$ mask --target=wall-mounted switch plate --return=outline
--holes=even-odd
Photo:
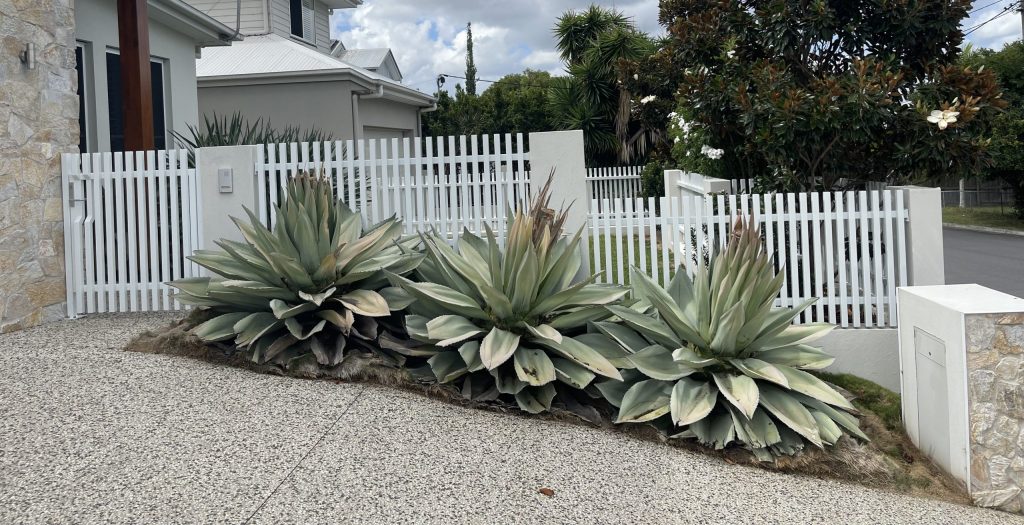
[[[233,193],[233,168],[221,168],[217,170],[218,178],[219,193]]]

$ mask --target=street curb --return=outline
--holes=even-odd
[[[1018,236],[1024,236],[1024,231],[978,226],[972,226],[947,223],[943,223],[943,227],[946,228],[961,230],[987,233],[1011,235]]]

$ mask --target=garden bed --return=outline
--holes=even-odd
[[[871,382],[852,376],[823,374],[822,378],[839,387],[861,412],[860,426],[872,441],[863,444],[844,436],[835,447],[824,451],[811,447],[796,456],[779,458],[773,463],[759,461],[746,450],[735,447],[715,451],[688,440],[668,440],[655,428],[644,425],[611,425],[613,409],[601,410],[602,421],[597,424],[587,422],[566,411],[558,410],[534,416],[524,415],[514,404],[478,403],[467,400],[454,388],[443,385],[421,383],[413,379],[407,371],[387,366],[375,358],[353,354],[336,367],[328,369],[312,367],[284,372],[279,367],[252,363],[241,354],[224,347],[207,345],[187,332],[197,322],[191,316],[159,330],[144,333],[129,343],[125,349],[130,351],[184,356],[248,369],[258,372],[310,379],[381,384],[409,391],[464,407],[507,413],[511,416],[561,420],[589,426],[599,426],[609,431],[623,432],[640,439],[658,442],[717,457],[728,463],[754,466],[780,472],[826,478],[917,496],[970,505],[970,499],[959,483],[939,469],[914,446],[899,425],[899,396]]]

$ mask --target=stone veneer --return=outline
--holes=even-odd
[[[971,494],[977,504],[1013,512],[1021,512],[1024,507],[1024,401],[1024,313],[1012,314],[970,314],[966,316],[968,400],[970,419]]]
[[[63,317],[65,294],[63,240],[62,193],[60,171],[60,154],[67,152],[77,152],[79,134],[73,0],[0,0],[0,332],[7,332]],[[30,71],[18,58],[27,43],[35,44],[36,68]]]

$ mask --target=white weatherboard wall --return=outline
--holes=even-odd
[[[1024,471],[1024,445],[1018,438],[1024,424],[1024,380],[1020,356],[1024,349],[1024,300],[977,285],[965,285],[904,287],[899,290],[900,357],[902,380],[902,403],[904,423],[911,440],[937,463],[966,485],[976,503],[1015,512],[1021,511],[1021,475]]]

